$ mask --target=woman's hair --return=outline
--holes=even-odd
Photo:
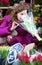
[[[19,4],[15,7],[14,8],[12,12],[11,13],[11,20],[12,22],[17,19],[17,13],[22,12],[20,11],[26,10],[30,11],[30,8],[28,4],[26,3],[24,4]]]

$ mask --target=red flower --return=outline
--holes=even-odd
[[[7,4],[10,4],[10,1],[8,0],[0,0],[0,2]]]
[[[33,59],[33,62],[36,61],[36,55]]]
[[[37,58],[40,59],[41,58],[41,54],[39,54]]]
[[[1,3],[3,1],[1,0],[0,0]]]
[[[38,60],[41,62],[42,62],[42,57]]]
[[[30,62],[29,61],[30,56],[29,58],[26,54],[26,56],[24,56],[24,62],[26,63]]]
[[[10,4],[10,1],[8,0],[4,0],[2,1],[6,4]]]
[[[23,60],[24,56],[22,55],[18,57],[20,59],[18,60]]]
[[[42,62],[42,57],[39,53],[38,57],[37,57],[40,62]]]
[[[27,63],[29,62],[29,58],[31,58],[26,55],[23,55],[18,57],[20,61],[21,60],[22,60]]]

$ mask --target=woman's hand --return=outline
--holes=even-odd
[[[13,30],[18,26],[20,25],[18,23],[14,21],[12,24],[11,31]]]
[[[12,35],[8,35],[7,38],[9,42],[12,38]]]

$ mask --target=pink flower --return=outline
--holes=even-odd
[[[33,62],[36,61],[36,55],[33,59]]]

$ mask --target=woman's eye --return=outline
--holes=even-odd
[[[20,14],[23,15],[23,13]]]

